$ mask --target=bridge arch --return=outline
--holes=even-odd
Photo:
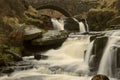
[[[48,9],[52,9],[57,11],[61,13],[65,16],[67,17],[71,17],[71,14],[64,9],[60,7],[52,5],[43,5],[45,6],[41,6],[35,9],[38,9],[36,10]]]

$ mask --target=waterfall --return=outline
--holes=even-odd
[[[110,36],[108,41],[107,44],[107,45],[104,51],[102,58],[100,62],[99,71],[98,69],[98,74],[103,74],[108,76],[113,77],[112,68],[113,62],[112,64],[114,57],[114,56],[116,52],[116,49],[115,51],[113,47],[117,44],[116,43],[118,44],[120,40],[120,36],[119,38],[120,32],[118,31],[116,32],[115,32]]]
[[[89,32],[89,27],[86,19],[85,19],[86,31]]]
[[[64,19],[60,18],[61,19],[52,18],[51,20],[53,24],[54,29],[57,30],[64,30]],[[80,23],[77,19],[73,18],[72,19],[79,24],[78,28],[79,26],[79,31],[82,32],[80,33],[89,32],[89,27],[87,23],[86,18],[84,22],[80,21]],[[74,25],[74,24],[73,23],[73,25]],[[69,27],[69,26],[68,25],[68,27]],[[73,27],[73,29],[74,29],[74,28]]]
[[[80,23],[77,19],[73,18],[73,20],[75,20],[79,25],[79,29],[81,33],[87,32],[86,31],[85,26],[83,22],[81,21]]]
[[[81,32],[82,33],[86,32],[84,23],[83,22],[79,22],[80,33]]]
[[[89,56],[91,56],[93,47],[94,41],[92,41],[89,45],[87,50],[85,54],[85,61],[88,65],[91,57]]]
[[[56,18],[52,18],[51,20],[53,24],[54,29],[57,30],[64,30],[64,20],[61,19],[57,20]]]
[[[36,79],[37,80],[42,80],[40,79],[45,80],[89,80],[92,78],[87,76],[89,72],[88,65],[85,64],[83,58],[84,60],[84,53],[86,49],[90,42],[90,36],[86,35],[81,35],[77,38],[68,38],[59,49],[52,49],[45,52],[42,55],[48,56],[48,59],[42,60],[36,61],[38,60],[31,60],[31,62],[35,64],[35,68],[31,69],[32,70],[27,70],[23,71],[15,72],[9,76],[5,76],[1,78],[0,79],[1,80],[32,80]]]
[[[70,36],[63,44],[60,48],[56,49],[51,49],[47,51],[42,53],[42,55],[49,57],[46,59],[37,60],[33,59],[33,56],[28,57],[24,57],[23,60],[29,61],[34,64],[34,67],[32,69],[28,70],[20,71],[16,71],[8,76],[6,76],[0,77],[0,80],[36,80],[72,80],[91,80],[93,73],[90,72],[90,67],[87,65],[93,60],[94,56],[93,54],[92,56],[92,52],[94,41],[90,42],[90,35],[80,35],[70,34]],[[112,76],[112,72],[111,68],[113,60],[114,52],[115,54],[116,50],[114,50],[113,46],[118,45],[118,42],[120,39],[118,35],[119,35],[119,32],[114,32],[109,38],[109,40],[105,49],[103,56],[101,60],[99,69],[98,74],[102,74],[110,76]],[[84,60],[84,54],[86,50],[85,61]],[[109,78],[112,80],[116,80],[118,79]]]

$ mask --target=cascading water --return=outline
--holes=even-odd
[[[85,54],[86,54],[85,57],[85,61],[88,65],[89,64],[92,52],[92,48],[93,48],[94,41],[92,41],[88,47],[88,48]]]
[[[113,73],[112,70],[113,62],[112,64],[116,51],[113,47],[117,45],[118,44],[119,44],[120,39],[119,34],[120,36],[120,32],[118,31],[116,32],[115,32],[110,36],[106,47],[104,51],[103,56],[101,60],[98,72],[98,74],[103,74],[108,76],[113,77]]]
[[[80,32],[82,33],[87,32],[85,28],[85,26],[83,22],[79,22],[77,19],[73,18],[77,23],[78,21]]]
[[[0,78],[0,80],[90,80],[90,77],[87,76],[89,72],[88,67],[84,61],[83,56],[84,58],[84,53],[89,43],[90,43],[89,36],[82,35],[77,38],[68,38],[66,42],[61,46],[62,47],[56,50],[53,49],[49,50],[42,55],[48,56],[48,59],[44,60],[38,60],[40,61],[35,60],[31,60],[31,62],[35,64],[35,68],[31,69],[32,70],[28,70],[17,72],[15,72],[9,76],[5,76]]]
[[[62,19],[58,20],[56,18],[52,18],[51,20],[53,24],[54,29],[57,30],[64,30],[64,20],[60,20]]]
[[[57,30],[64,30],[64,19],[60,18],[61,19],[52,18],[51,20],[53,24],[54,29]],[[81,21],[80,23],[77,19],[73,18],[72,19],[79,24],[78,28],[79,26],[79,30],[81,33],[88,32],[89,32],[89,28],[86,20],[86,18],[84,23]],[[73,29],[74,29],[74,28],[73,27]]]
[[[24,59],[22,60],[29,61],[35,65],[33,69],[22,71],[16,71],[8,76],[6,76],[0,77],[0,80],[90,80],[92,76],[90,76],[91,74],[89,64],[91,64],[92,61],[95,56],[96,55],[92,55],[92,52],[94,41],[90,42],[90,35],[89,35],[71,34],[69,37],[63,44],[59,49],[52,49],[42,53],[43,56],[47,56],[48,57],[47,59],[35,60],[31,57],[23,58]],[[116,51],[113,47],[117,45],[115,44],[120,42],[120,38],[119,36],[120,34],[118,30],[118,32],[114,32],[109,38],[109,40],[106,47],[101,60],[99,69],[98,74],[103,74],[112,77],[112,65],[114,53],[116,53]],[[53,25],[54,25],[54,29],[59,30],[64,30],[64,20],[58,19],[60,20],[54,19],[52,19]],[[83,22],[80,22],[74,18],[73,18],[75,21],[79,23],[80,31],[82,33],[89,31],[87,27],[87,30],[85,28],[85,24],[87,23],[86,20],[84,25]],[[86,54],[84,57],[84,53],[86,53]],[[116,79],[112,79],[110,80],[114,80]],[[86,25],[87,26],[88,28],[88,25]],[[85,57],[85,59],[83,58]]]
[[[89,27],[86,19],[85,19],[86,31],[87,32],[89,32]]]
[[[84,22],[79,22],[80,32],[82,33],[86,32],[85,27],[86,26],[82,23]]]

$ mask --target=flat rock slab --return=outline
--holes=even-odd
[[[24,39],[27,40],[31,40],[37,37],[42,35],[42,31],[40,29],[33,27],[28,27],[23,30],[25,30],[24,37],[25,35]]]
[[[68,33],[64,31],[61,31],[51,30],[43,34],[43,37],[41,38],[36,39],[32,41],[32,44],[35,45],[50,45],[64,42],[67,38],[68,37]]]

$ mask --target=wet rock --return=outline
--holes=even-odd
[[[96,38],[100,36],[104,36],[105,34],[105,32],[99,32],[101,31],[97,32],[93,31],[94,32],[89,32],[90,37],[90,41],[92,41],[96,39]]]
[[[42,31],[40,29],[33,27],[28,27],[24,29],[25,31],[24,36],[24,40],[32,40],[38,37],[41,37],[42,35]]]
[[[49,57],[41,54],[36,54],[38,53],[34,54],[34,58],[38,60],[42,59],[43,60],[48,58]]]
[[[68,35],[68,33],[64,31],[59,31],[51,30],[43,34],[43,37],[41,38],[36,39],[32,41],[32,44],[35,45],[52,45],[62,43],[67,39]]]
[[[93,61],[89,63],[95,63],[93,64],[89,64],[91,65],[95,65],[91,67],[93,68],[90,69],[94,68],[95,71],[98,69],[99,65],[101,59],[106,45],[108,40],[108,37],[106,36],[102,36],[100,37],[100,36],[95,39],[92,51],[92,55],[91,56],[93,55],[94,56],[94,60],[91,60]]]
[[[24,49],[21,55],[24,57],[24,56],[30,56],[34,54],[31,50],[34,50],[34,47],[31,47],[31,45],[28,46],[32,48],[30,50],[27,50],[28,47],[26,45],[24,45]],[[29,42],[28,44],[30,44]],[[25,43],[24,43],[25,44]]]
[[[4,69],[2,73],[9,74],[15,71],[13,70],[15,69],[10,68],[6,68],[5,71]]]
[[[66,18],[64,24],[65,22],[64,26],[65,30],[70,31],[75,31],[79,32],[79,24],[72,18]]]
[[[96,75],[90,80],[109,80],[109,78],[107,76],[100,74]]]

